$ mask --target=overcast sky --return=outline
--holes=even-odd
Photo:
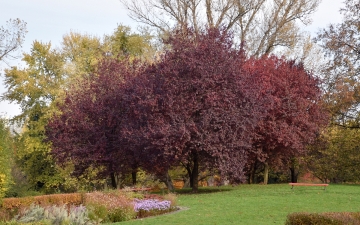
[[[25,42],[21,51],[26,52],[30,52],[31,45],[34,40],[38,40],[44,42],[51,42],[53,46],[59,46],[62,39],[63,35],[73,31],[95,35],[101,37],[105,34],[111,34],[118,24],[134,27],[138,26],[127,16],[127,12],[118,0],[0,0],[1,11],[0,16],[0,26],[5,25],[5,22],[11,18],[19,18],[27,22],[27,26],[28,32],[25,39]],[[323,0],[313,17],[313,23],[305,29],[314,34],[320,28],[324,28],[331,23],[337,23],[341,21],[341,16],[338,11],[343,5],[343,0]],[[11,117],[20,113],[19,109],[16,105],[5,102],[0,102],[0,115]],[[0,76],[0,94],[4,93],[3,76]],[[3,74],[3,69],[8,66],[0,64],[0,74]],[[13,61],[10,65],[17,65],[17,61]]]

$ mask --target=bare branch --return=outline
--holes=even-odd
[[[5,59],[8,58],[17,58],[17,56],[10,54],[16,52],[21,46],[24,40],[25,34],[27,33],[26,26],[26,22],[23,21],[19,19],[10,19],[10,20],[6,22],[6,27],[1,26],[0,29],[0,61],[2,61],[6,62]]]
[[[163,32],[176,25],[179,27],[193,27],[196,33],[205,26],[212,27],[218,27],[223,26],[228,30],[232,30],[236,36],[238,36],[240,41],[246,44],[249,55],[259,56],[273,52],[276,46],[284,46],[289,48],[293,48],[295,44],[302,36],[297,25],[296,21],[300,21],[306,25],[310,23],[309,17],[319,5],[320,0],[149,0],[120,0],[130,10],[130,16],[138,21],[157,28]]]

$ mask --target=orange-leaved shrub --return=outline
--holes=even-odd
[[[83,195],[80,193],[74,193],[70,194],[54,194],[50,195],[34,196],[18,198],[3,198],[0,207],[0,216],[1,220],[6,221],[13,217],[19,213],[27,209],[32,205],[39,205],[44,207],[54,205],[60,206],[65,204],[69,206],[71,205],[75,205],[77,206],[83,204]]]
[[[40,206],[57,205],[61,205],[65,204],[70,205],[79,205],[83,203],[83,198],[81,193],[73,193],[71,194],[57,194],[47,195],[37,196],[18,198],[7,198],[3,199],[1,207],[8,210],[11,210],[15,208],[29,207],[31,204],[42,205]]]

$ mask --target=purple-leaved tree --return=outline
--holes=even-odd
[[[86,78],[83,78],[67,92],[66,97],[63,104],[59,106],[60,112],[52,118],[47,126],[46,131],[47,138],[52,144],[52,153],[55,157],[58,163],[62,164],[68,161],[74,162],[76,175],[82,174],[88,167],[102,168],[102,176],[111,177],[112,187],[116,188],[116,175],[122,173],[128,173],[136,171],[139,165],[136,154],[138,149],[130,148],[124,144],[122,136],[122,130],[123,116],[127,109],[123,104],[123,95],[126,84],[126,80],[133,76],[137,76],[143,69],[143,65],[137,62],[120,61],[109,59],[100,63],[96,73]]]
[[[232,36],[221,29],[209,29],[196,34],[190,29],[185,30],[178,30],[165,42],[170,46],[170,50],[166,51],[158,63],[151,65],[135,83],[139,86],[132,96],[135,99],[130,101],[134,108],[133,113],[136,117],[131,120],[142,125],[128,129],[129,133],[135,133],[141,130],[139,138],[143,138],[146,143],[147,155],[152,155],[155,162],[160,157],[159,168],[165,168],[160,165],[164,161],[168,166],[180,163],[185,167],[190,178],[190,185],[195,193],[198,189],[199,165],[209,169],[213,168],[219,171],[223,177],[235,181],[242,181],[244,177],[244,169],[248,151],[251,147],[254,133],[254,128],[260,117],[260,105],[255,102],[258,93],[256,80],[242,71],[242,66],[245,60],[245,55],[241,49],[235,49]]]

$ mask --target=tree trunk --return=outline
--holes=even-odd
[[[191,187],[190,184],[190,180],[191,180],[188,176],[185,180],[184,178],[184,184],[183,188],[187,188]]]
[[[121,176],[120,174],[116,174],[115,178],[116,178],[117,189],[121,189],[121,183],[122,185]]]
[[[189,182],[190,186],[191,189],[193,187],[193,183],[192,176],[193,172],[192,170],[191,165],[192,164],[188,163],[185,168],[186,168],[186,169],[188,173],[188,180],[186,180],[185,183],[184,187],[187,187],[187,184],[186,186],[187,181]]]
[[[134,169],[131,175],[132,175],[132,185],[135,186],[137,182],[137,171],[135,170]]]
[[[264,185],[265,185],[269,184],[268,183],[269,170],[269,166],[268,163],[265,162],[264,165],[264,183],[263,181]]]
[[[111,182],[112,188],[115,189],[117,188],[116,179],[115,174],[113,171],[111,174],[110,172]]]
[[[297,183],[297,174],[295,173],[295,169],[293,165],[292,166],[291,168],[290,166],[291,178],[291,182],[293,183]]]
[[[193,181],[194,183],[193,176],[192,174],[190,178],[189,177],[190,188],[193,188],[194,186],[194,185]]]
[[[197,193],[198,191],[198,185],[199,171],[199,167],[198,154],[199,153],[195,152],[193,154],[193,163],[192,178],[191,176],[190,180],[192,184],[192,192]]]
[[[104,190],[107,191],[108,190],[108,186],[106,181],[105,180],[104,186]]]
[[[167,171],[165,179],[165,183],[167,187],[167,188],[170,192],[174,192],[174,190],[175,190],[173,185],[172,180],[168,172]]]
[[[255,178],[256,166],[257,162],[256,160],[252,163],[250,172],[249,177],[249,184],[254,184],[255,182]]]

